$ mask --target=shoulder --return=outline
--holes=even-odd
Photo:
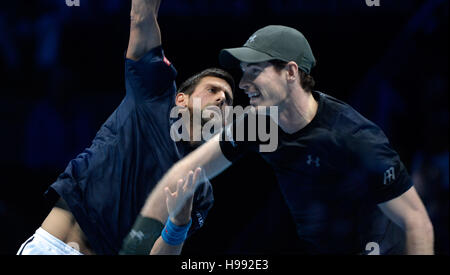
[[[125,66],[125,75],[127,96],[128,94],[138,102],[142,102],[146,100],[155,98],[163,94],[171,94],[174,89],[174,85],[177,72],[172,63],[165,57],[164,52],[161,46],[158,46],[148,52],[138,60],[126,59]]]
[[[351,106],[345,102],[322,92],[317,92],[321,99],[323,104],[322,111],[322,115],[334,137],[337,139],[338,143],[345,147],[351,147],[357,144],[362,144],[366,143],[370,144],[387,142],[387,139],[384,133],[380,127],[365,117]]]
[[[345,134],[354,134],[359,131],[363,129],[380,129],[377,125],[365,117],[351,106],[347,103],[334,97],[327,94],[321,92],[317,92],[323,102],[324,115],[329,117],[333,124],[333,128]]]
[[[174,72],[172,73],[176,73],[176,71],[173,65],[165,55],[164,51],[161,45],[156,47],[150,50],[137,60],[133,60],[128,58],[125,58],[126,64],[128,68],[139,68],[137,69],[151,65],[161,65],[164,69],[164,67],[171,68]]]

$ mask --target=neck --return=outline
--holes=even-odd
[[[291,134],[296,132],[302,129],[313,120],[317,112],[318,106],[318,102],[314,99],[313,94],[302,90],[291,92],[289,97],[284,100],[283,104],[280,109],[279,118],[279,125],[284,132]]]
[[[194,123],[192,119],[191,118],[190,129],[190,133],[189,131],[190,137],[190,139],[188,143],[190,147],[194,149],[198,147],[204,143],[202,136],[201,138],[200,136],[201,140],[198,140],[194,141]],[[198,124],[195,130],[196,131],[201,135],[201,124],[199,127]]]

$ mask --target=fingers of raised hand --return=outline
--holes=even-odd
[[[184,179],[180,179],[177,181],[177,185],[175,193],[176,192],[178,194],[182,192],[183,192],[183,186],[185,182],[185,180]]]
[[[195,192],[196,187],[197,187],[204,172],[203,171],[199,166],[198,168],[196,168],[194,172],[192,184],[189,186],[189,190],[193,193]]]
[[[188,188],[192,185],[194,174],[194,173],[192,170],[188,172],[187,176],[182,189],[180,190],[184,193],[185,193],[190,189]]]

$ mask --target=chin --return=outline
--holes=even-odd
[[[203,119],[202,117],[201,124],[202,128],[206,123],[210,123],[215,124],[213,125],[219,124],[223,126],[223,122],[221,118],[219,119],[220,118],[212,119],[213,118],[207,119]]]
[[[249,105],[253,105],[252,106],[257,108],[262,107],[268,107],[273,106],[264,102],[256,102],[251,104]]]

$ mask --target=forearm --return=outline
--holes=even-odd
[[[168,215],[165,201],[164,188],[167,187],[172,190],[176,189],[176,185],[178,180],[185,177],[189,171],[194,170],[198,167],[202,167],[205,174],[209,180],[225,169],[231,164],[223,155],[220,149],[219,142],[219,137],[217,134],[216,136],[196,150],[175,164],[165,175],[160,181],[149,196],[141,212],[142,215],[153,218],[165,223]],[[203,181],[200,178],[199,184]]]
[[[434,237],[433,230],[431,224],[422,225],[413,228],[405,230],[406,236],[406,243],[405,254],[410,255],[434,255]]]
[[[386,202],[379,204],[380,209],[394,222],[403,229],[406,235],[406,242],[405,253],[409,255],[418,254],[433,254],[434,240],[433,227],[426,210],[414,187],[411,187],[409,190],[396,198]]]
[[[183,244],[182,244],[175,246],[167,244],[162,238],[161,236],[160,236],[155,243],[150,253],[150,255],[180,255],[182,250]]]
[[[168,217],[168,213],[165,201],[164,188],[167,187],[172,190],[176,189],[177,180],[185,177],[187,173],[191,170],[193,170],[201,164],[201,162],[193,161],[189,161],[190,158],[185,158],[174,165],[166,174],[155,187],[152,191],[147,200],[141,212],[142,216],[150,217],[158,220],[164,223],[166,222]]]
[[[157,22],[157,15],[160,3],[160,0],[132,0],[132,6],[130,14],[130,35],[126,58],[137,60],[151,49],[161,45],[161,36],[159,26]]]

